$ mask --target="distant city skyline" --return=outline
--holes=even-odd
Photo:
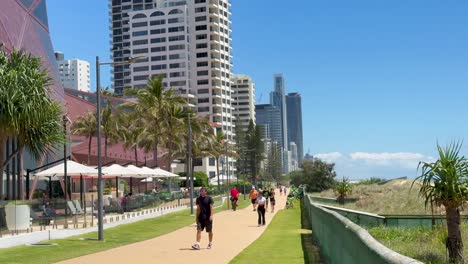
[[[352,178],[416,176],[417,162],[436,157],[436,141],[444,145],[452,140],[467,138],[468,130],[466,99],[468,95],[468,30],[468,1],[447,2],[422,0],[406,1],[402,0],[378,2],[372,0],[338,1],[319,0],[315,1],[297,0],[294,12],[285,10],[283,2],[273,1],[266,5],[264,1],[236,1],[232,3],[233,72],[248,74],[256,85],[256,104],[266,103],[272,87],[271,76],[282,71],[286,80],[286,93],[297,92],[301,94],[303,105],[304,155],[310,148],[310,154],[336,163],[338,175]],[[84,60],[93,61],[96,54],[109,61],[108,1],[83,0],[79,1],[48,1],[49,25],[54,49]],[[105,87],[110,84],[109,69],[103,69],[102,83]],[[91,64],[91,87],[95,88],[95,70]],[[461,153],[468,154],[468,146],[465,142]]]

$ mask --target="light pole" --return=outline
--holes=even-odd
[[[103,225],[103,184],[102,171],[101,148],[101,100],[100,95],[101,91],[100,84],[100,65],[124,65],[131,64],[140,60],[145,59],[145,57],[139,56],[141,57],[131,58],[127,61],[119,62],[100,62],[99,57],[100,56],[96,56],[96,95],[97,105],[96,109],[97,113],[97,143],[98,173],[98,180],[97,178],[98,186],[97,185],[98,193],[98,240],[102,241],[104,240]]]
[[[190,117],[191,113],[189,111],[188,114],[188,142],[187,146],[188,150],[187,149],[188,154],[187,167],[187,172],[188,176],[190,179],[190,212],[192,216],[194,213],[194,208],[193,204],[194,192],[193,190],[194,186],[193,182],[192,161],[192,133]]]
[[[229,160],[227,154],[227,145],[228,143],[226,139],[225,146],[225,150],[224,148],[225,153],[226,165],[226,173],[228,190],[227,199],[229,199],[230,192],[230,188],[229,173]],[[229,211],[229,202],[227,202],[227,208]]]

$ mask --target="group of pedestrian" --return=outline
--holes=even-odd
[[[204,229],[208,234],[209,242],[206,249],[211,249],[213,246],[212,242],[213,238],[213,217],[214,211],[213,206],[214,202],[211,196],[207,195],[207,191],[205,187],[200,188],[200,195],[196,200],[197,209],[196,214],[196,222],[197,226],[196,241],[191,247],[195,250],[200,250],[201,233]],[[253,211],[257,211],[258,217],[258,225],[259,227],[266,224],[265,215],[269,205],[271,206],[271,213],[274,213],[275,202],[275,193],[274,188],[257,191],[254,185],[248,195],[251,200]],[[230,191],[232,201],[237,203],[239,193],[235,186]]]

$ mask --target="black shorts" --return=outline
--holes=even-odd
[[[275,203],[275,199],[271,199],[270,197],[270,201],[271,205],[273,205],[274,207]]]
[[[256,203],[256,199],[251,199],[251,203],[254,204]]]
[[[202,231],[206,228],[206,232],[212,232],[213,221],[206,220],[204,221],[198,221],[197,224],[197,230]]]

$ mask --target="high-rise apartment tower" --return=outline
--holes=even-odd
[[[90,66],[89,62],[77,59],[65,59],[63,53],[59,52],[55,52],[55,55],[59,69],[60,79],[61,82],[64,87],[86,92],[90,92]]]
[[[245,131],[247,131],[249,124],[251,119],[255,125],[256,122],[255,117],[255,100],[254,96],[255,92],[255,86],[252,80],[249,76],[245,75],[236,75],[232,80],[232,86],[231,86],[233,94],[232,96],[233,102],[234,111],[234,115],[237,120],[236,124],[240,126]]]
[[[231,78],[232,58],[231,53],[230,4],[228,0],[109,0],[111,31],[111,50],[113,62],[127,61],[130,57],[145,56],[146,59],[130,65],[119,65],[113,67],[114,91],[120,95],[126,87],[142,87],[146,86],[148,78],[155,75],[163,75],[163,86],[175,89],[180,95],[186,97],[190,106],[196,110],[199,115],[208,116],[215,125],[227,135],[228,139],[232,139],[233,110],[232,105]]]
[[[290,93],[286,96],[287,116],[288,143],[291,144],[293,141],[297,147],[297,157],[299,164],[301,164],[304,156],[303,149],[303,137],[302,120],[302,116],[301,95],[298,93]]]
[[[274,89],[270,95],[270,104],[276,107],[280,111],[281,119],[281,124],[280,122],[281,130],[281,139],[279,142],[281,145],[283,150],[287,151],[288,147],[287,138],[286,104],[285,99],[285,87],[284,78],[282,74],[274,74]]]

